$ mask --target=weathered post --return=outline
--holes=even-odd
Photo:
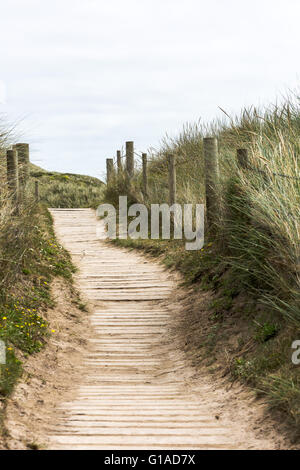
[[[36,202],[39,202],[39,181],[36,180],[35,183],[35,198]]]
[[[219,209],[218,188],[219,176],[218,153],[218,143],[217,138],[213,137],[207,137],[203,139],[204,158],[205,176],[206,200],[206,209],[208,228],[210,231],[214,230],[215,224],[219,217]]]
[[[172,205],[176,203],[176,174],[175,157],[174,155],[170,155],[168,156],[169,168],[169,201],[170,205]]]
[[[117,152],[117,166],[118,174],[120,175],[122,171],[122,167],[121,152],[119,149]]]
[[[28,181],[29,177],[29,144],[25,143],[18,143],[13,147],[16,149],[18,156],[19,175],[20,189],[24,190]]]
[[[142,155],[143,174],[143,192],[144,198],[147,198],[148,194],[148,186],[147,169],[147,155],[148,154],[144,153]]]
[[[106,163],[107,179],[106,177],[107,184],[108,186],[111,182],[111,181],[113,174],[114,169],[113,164],[113,160],[112,158],[108,158],[106,159]]]
[[[130,141],[126,142],[126,169],[129,180],[130,181],[134,174],[134,142]]]
[[[7,177],[8,187],[9,191],[13,198],[15,202],[18,202],[18,192],[19,188],[18,171],[18,163],[17,154],[16,150],[7,150],[6,154],[7,160]]]
[[[239,148],[241,149],[237,149],[237,158],[238,164],[240,168],[247,169],[249,166],[248,154],[248,150],[244,148]]]

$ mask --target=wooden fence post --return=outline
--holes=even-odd
[[[36,180],[35,183],[35,198],[36,202],[39,202],[39,181]]]
[[[130,141],[126,142],[126,169],[129,180],[130,181],[134,174],[134,142]]]
[[[175,157],[174,155],[170,155],[168,156],[169,168],[169,204],[172,205],[176,203],[176,174]]]
[[[25,188],[29,178],[29,144],[25,143],[18,143],[14,146],[17,152],[18,156],[19,176],[20,188],[23,192]]]
[[[249,167],[248,152],[248,150],[243,148],[239,148],[241,149],[237,149],[237,159],[239,167],[245,169]]]
[[[117,166],[118,174],[120,175],[122,171],[122,167],[121,152],[119,149],[117,152]]]
[[[107,174],[106,181],[108,186],[111,182],[111,181],[113,174],[114,169],[113,164],[113,159],[111,158],[107,158],[106,161],[106,168]]]
[[[205,176],[206,200],[206,210],[208,226],[208,229],[211,230],[214,228],[216,223],[220,216],[219,212],[220,210],[218,194],[219,171],[218,160],[218,143],[217,138],[213,137],[207,137],[203,139],[204,158]]]
[[[7,160],[7,179],[9,191],[11,195],[12,195],[15,202],[18,202],[18,192],[19,188],[18,171],[18,161],[17,154],[16,150],[7,150],[6,154]]]
[[[147,169],[147,155],[148,154],[144,153],[142,155],[143,174],[143,192],[144,198],[147,198],[148,194],[148,186]]]

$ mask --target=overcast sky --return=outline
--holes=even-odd
[[[165,132],[175,134],[186,121],[208,120],[217,115],[219,106],[231,112],[237,111],[244,105],[261,104],[273,101],[283,92],[298,85],[300,0],[290,0],[152,0],[2,0],[0,23],[0,101],[0,110],[13,122],[19,121],[20,140],[30,142],[33,161],[50,170],[84,173],[101,177],[105,167],[105,158],[113,156],[126,140],[134,140],[138,151],[144,151],[151,146],[157,147]]]

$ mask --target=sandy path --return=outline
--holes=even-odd
[[[88,209],[52,209],[56,233],[80,269],[76,283],[91,305],[93,333],[87,348],[82,369],[82,379],[74,385],[76,396],[75,400],[60,405],[57,414],[57,421],[49,432],[50,449],[217,449],[272,448],[272,444],[261,438],[257,440],[253,433],[244,432],[242,423],[234,420],[221,422],[215,418],[216,406],[220,406],[220,398],[207,381],[197,385],[196,391],[189,385],[188,377],[192,375],[183,353],[176,348],[176,342],[172,338],[172,300],[175,294],[176,280],[158,264],[147,260],[141,255],[118,248],[96,238],[96,219],[93,211]]]

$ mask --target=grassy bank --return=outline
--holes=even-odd
[[[3,400],[10,395],[17,380],[22,375],[22,363],[28,355],[36,353],[46,344],[47,337],[56,332],[49,329],[49,325],[42,315],[48,308],[53,306],[50,290],[51,279],[56,276],[61,276],[71,281],[72,274],[74,270],[68,254],[58,243],[54,235],[51,217],[46,207],[37,205],[29,201],[21,207],[18,215],[13,214],[11,204],[6,200],[1,209],[0,246],[1,253],[0,266],[0,339],[6,344],[6,365],[0,365],[0,395]]]
[[[168,202],[168,169],[167,156],[170,152],[177,157],[177,196],[179,204],[205,202],[202,138],[207,135],[217,136],[219,142],[220,168],[219,192],[220,210],[216,218],[217,226],[213,237],[207,233],[204,247],[202,251],[186,252],[182,242],[174,240],[137,240],[117,241],[124,245],[142,249],[155,256],[159,255],[169,267],[175,267],[181,271],[187,284],[193,285],[196,293],[208,289],[213,295],[213,299],[207,307],[208,315],[199,312],[198,333],[202,357],[213,367],[219,365],[225,349],[227,353],[224,367],[232,378],[244,381],[266,396],[271,406],[282,409],[298,426],[300,418],[300,383],[299,370],[291,361],[291,345],[293,340],[300,338],[300,269],[299,265],[300,199],[300,116],[299,99],[295,97],[282,105],[263,110],[243,110],[239,117],[214,122],[208,125],[187,125],[177,138],[163,140],[160,151],[150,153],[148,198],[142,196],[142,175],[139,169],[135,175],[129,197],[129,202],[159,203]],[[106,201],[116,204],[119,194],[125,194],[126,175],[117,176],[105,193]],[[237,148],[248,148],[250,168],[242,169],[237,165],[236,152]]]

